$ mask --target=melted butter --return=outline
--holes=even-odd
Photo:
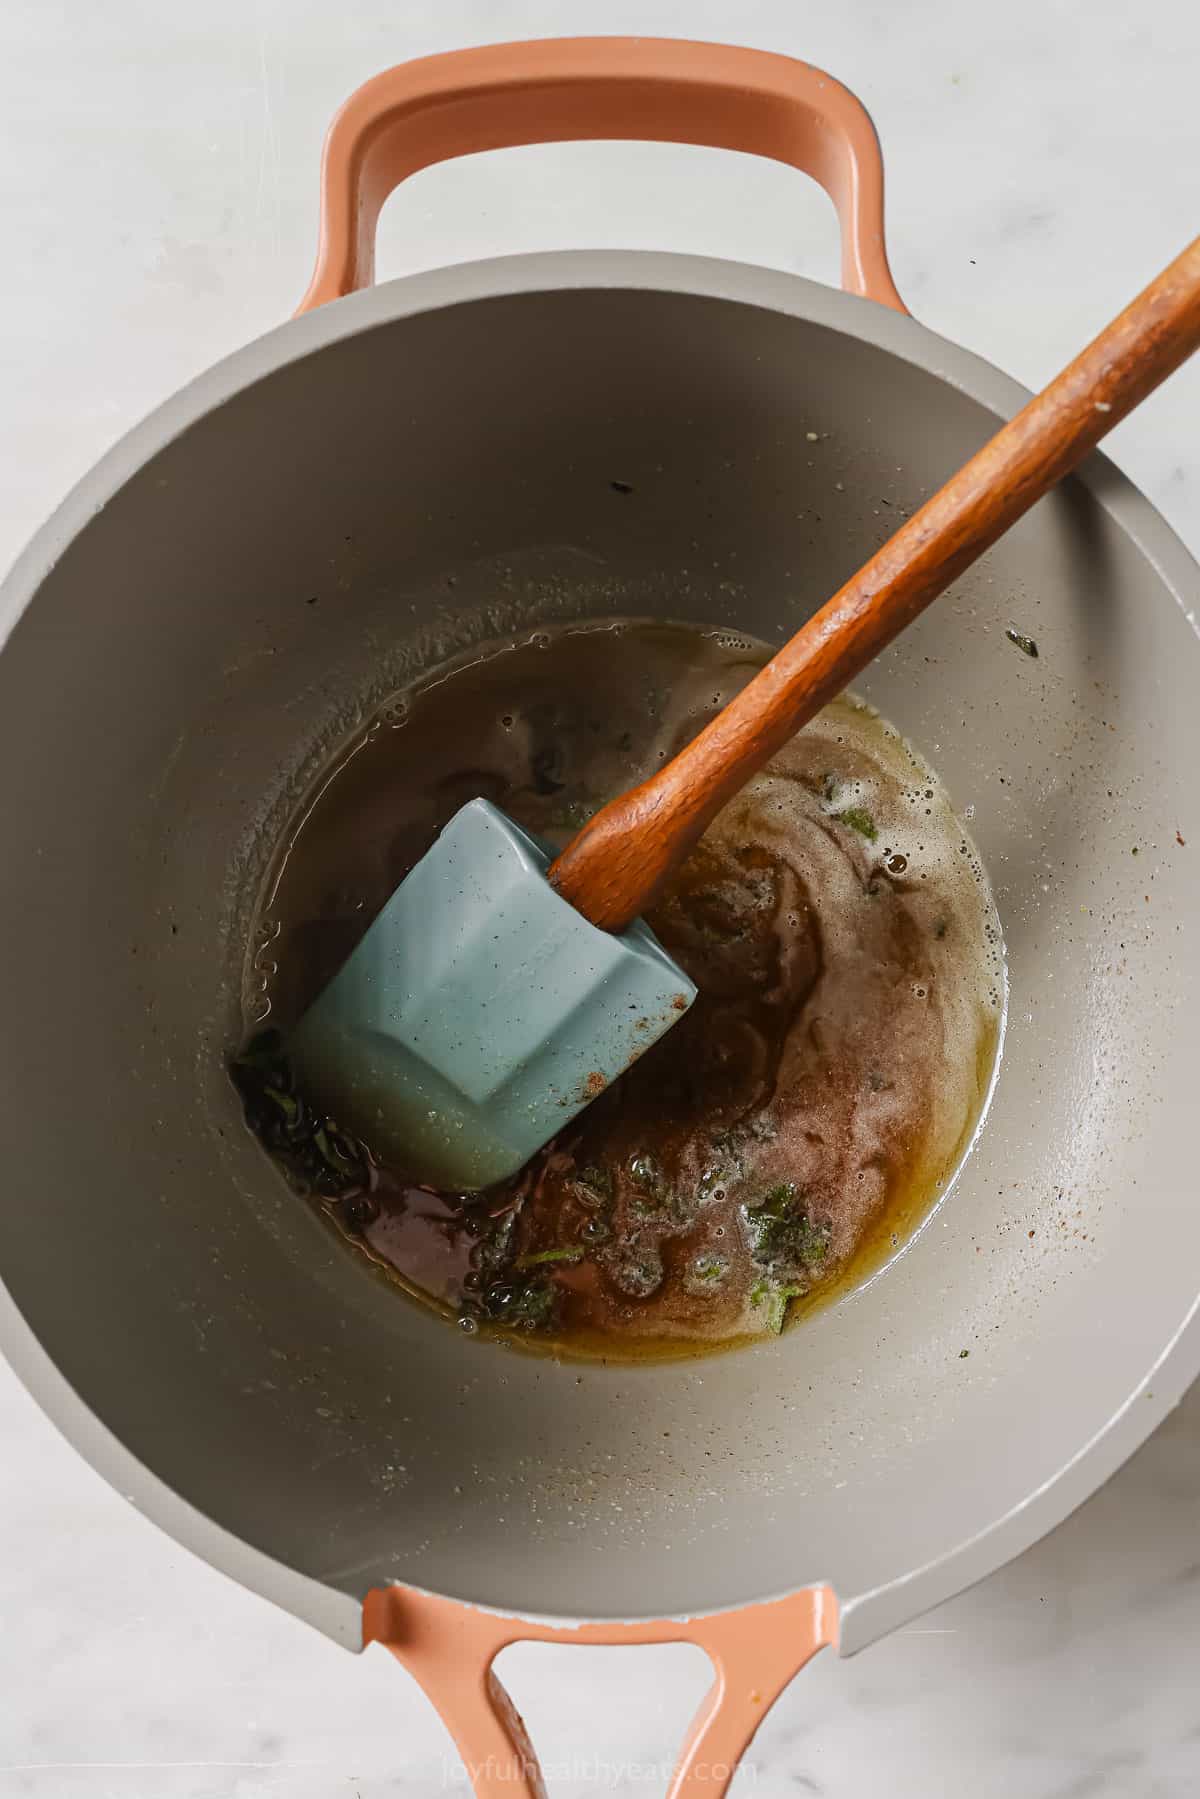
[[[560,1353],[617,1360],[704,1353],[758,1336],[778,1322],[786,1292],[789,1322],[860,1285],[907,1242],[945,1190],[974,1135],[994,1070],[1004,985],[999,931],[984,873],[940,783],[917,754],[870,709],[846,697],[827,708],[720,814],[649,919],[659,938],[697,983],[701,996],[679,1025],[514,1179],[471,1208],[407,1185],[403,1169],[383,1169],[370,1218],[349,1233],[359,1248],[412,1294],[449,1312],[519,1278],[553,1286],[558,1323],[519,1340]],[[387,897],[460,804],[482,793],[531,830],[562,843],[602,802],[659,766],[747,681],[770,652],[748,641],[682,627],[636,623],[544,632],[438,673],[381,715],[323,780],[277,859],[256,940],[270,946],[250,970],[247,1012],[287,1028],[335,971]],[[803,1215],[807,1235],[764,1263],[763,1205]],[[485,1264],[487,1233],[512,1216],[505,1269]]]

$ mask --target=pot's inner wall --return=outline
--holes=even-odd
[[[0,1273],[81,1398],[157,1473],[227,1529],[353,1594],[386,1577],[534,1611],[633,1615],[721,1605],[819,1578],[862,1591],[984,1528],[1087,1443],[1170,1339],[1195,1296],[1200,1220],[1185,1103],[1199,1048],[1195,948],[1181,929],[1199,849],[1197,643],[1166,589],[1099,500],[1081,487],[1042,507],[870,672],[862,687],[944,774],[990,866],[1011,948],[1013,991],[1009,1048],[991,1121],[956,1190],[914,1248],[869,1291],[769,1346],[705,1362],[643,1369],[560,1366],[467,1341],[376,1283],[283,1186],[244,1132],[221,1066],[233,1038],[240,936],[266,845],[314,766],[372,701],[430,659],[547,617],[650,612],[785,637],[995,425],[984,408],[931,373],[832,328],[730,302],[654,292],[580,290],[492,299],[374,327],[270,376],[200,420],[120,491],[53,568],[0,660],[0,796],[6,827],[0,934],[6,1002]],[[1038,641],[1033,661],[1004,638],[1009,623]]]

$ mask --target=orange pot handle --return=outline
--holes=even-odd
[[[752,152],[806,171],[827,190],[840,216],[844,289],[906,312],[891,276],[884,243],[882,158],[873,123],[860,101],[834,78],[796,59],[757,50],[683,40],[605,37],[529,41],[446,53],[401,64],[365,83],[345,103],[330,126],[323,154],[320,242],[314,276],[298,311],[303,312],[371,284],[377,219],[388,196],[404,178],[441,160],[494,148],[554,141],[613,139],[681,142]]]
[[[694,1720],[669,1786],[666,1799],[721,1799],[769,1707],[816,1651],[837,1641],[837,1603],[830,1587],[807,1588],[781,1600],[687,1620],[624,1624],[542,1625],[395,1585],[369,1592],[363,1610],[363,1643],[381,1642],[416,1679],[446,1722],[477,1799],[547,1799],[540,1768],[519,1714],[493,1672],[494,1658],[517,1640],[609,1646],[690,1641],[705,1650],[714,1666],[715,1679]]]

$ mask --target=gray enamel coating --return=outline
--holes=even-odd
[[[553,856],[491,803],[479,797],[460,808],[380,912],[354,950],[290,1035],[289,1048],[301,1087],[386,1160],[389,1152],[433,1186],[475,1191],[511,1176],[686,1012],[697,991],[640,919],[619,936],[597,929],[558,894],[545,878]]]
[[[927,752],[972,820],[1007,930],[1012,991],[1005,1062],[985,1129],[950,1196],[915,1242],[862,1292],[767,1346],[702,1362],[630,1369],[560,1365],[467,1340],[376,1283],[275,1178],[245,1134],[220,1065],[236,1031],[245,923],[264,872],[264,848],[312,774],[376,702],[432,660],[540,620],[652,612],[781,639],[1024,397],[1020,388],[910,320],[784,275],[661,255],[567,254],[464,267],[401,281],[288,324],[202,378],[117,446],[39,534],[3,588],[8,644],[0,658],[0,794],[6,841],[0,919],[6,1023],[0,1122],[7,1174],[0,1265],[14,1307],[4,1347],[63,1430],[144,1511],[232,1573],[348,1640],[357,1597],[386,1577],[526,1613],[603,1618],[694,1614],[829,1579],[843,1602],[843,1649],[853,1650],[1021,1550],[1096,1487],[1159,1421],[1200,1367],[1200,1224],[1193,1144],[1200,1024],[1194,910],[1200,837],[1198,571],[1146,502],[1102,459],[1030,516],[870,671],[861,689]],[[1009,624],[1038,641],[1036,662],[1005,640]]]

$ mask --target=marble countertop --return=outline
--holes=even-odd
[[[9,0],[0,13],[0,212],[8,248],[0,291],[0,412],[7,430],[0,494],[0,565],[118,433],[198,370],[291,312],[306,282],[314,242],[316,153],[327,117],[358,81],[405,57],[476,42],[578,32],[706,36],[784,50],[826,67],[858,90],[876,117],[888,160],[892,264],[903,295],[924,321],[1037,385],[1195,232],[1200,13],[1193,1],[1013,0],[1001,8],[928,0],[890,8],[869,0],[800,9],[783,0],[409,0],[212,0],[198,8]],[[134,1513],[67,1447],[0,1363],[0,1795],[55,1799],[355,1799],[467,1790],[437,1719],[382,1651],[355,1658],[195,1560]],[[914,1799],[969,1792],[978,1799],[1163,1799],[1200,1791],[1200,1388],[1106,1487],[1044,1542],[976,1588],[849,1662],[822,1656],[777,1706],[733,1789],[737,1799]],[[836,237],[824,198],[788,170],[677,148],[579,145],[430,170],[389,206],[382,228],[382,274],[518,249],[607,243],[685,249],[831,277]],[[502,1669],[540,1747],[554,1799],[593,1793],[655,1795],[707,1670],[694,1649],[611,1651],[536,1647],[506,1651]],[[1192,366],[1113,435],[1112,453],[1200,556],[1200,366]]]

